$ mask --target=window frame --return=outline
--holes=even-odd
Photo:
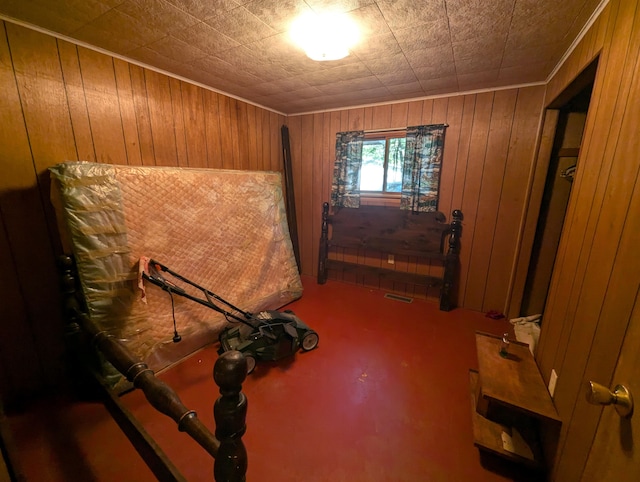
[[[369,131],[364,131],[364,142],[371,140],[385,140],[385,156],[384,158],[382,191],[364,190],[360,190],[360,197],[374,201],[377,200],[397,200],[398,204],[399,204],[401,196],[401,192],[390,192],[386,191],[386,187],[388,170],[390,139],[399,138],[406,138],[407,132],[407,128],[396,129]]]

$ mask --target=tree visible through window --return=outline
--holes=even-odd
[[[402,172],[406,141],[404,132],[366,134],[362,148],[362,162],[360,176],[360,190],[367,192],[400,193],[402,189]]]

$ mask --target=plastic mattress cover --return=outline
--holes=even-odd
[[[102,329],[117,337],[128,349],[155,370],[164,368],[215,340],[228,322],[223,315],[207,307],[174,294],[173,298],[159,287],[146,282],[143,293],[139,285],[139,260],[144,257],[152,258],[245,311],[253,312],[269,309],[277,309],[301,296],[302,286],[291,244],[283,200],[281,174],[276,172],[122,166],[83,162],[68,162],[52,167],[52,199],[57,215],[63,240],[75,257],[80,283],[90,319]],[[182,342],[173,343],[173,314]]]

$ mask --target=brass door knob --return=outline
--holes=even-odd
[[[589,380],[587,392],[587,401],[592,404],[601,405],[609,405],[613,404],[616,410],[621,417],[631,417],[633,410],[633,399],[629,390],[624,385],[617,385],[612,393],[607,387]]]

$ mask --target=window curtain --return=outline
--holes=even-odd
[[[350,132],[338,132],[336,135],[336,156],[334,166],[333,180],[331,194],[331,205],[338,207],[358,208],[360,204],[360,193],[359,189],[360,179],[360,172],[362,161],[362,151],[364,136],[364,131],[352,131]]]
[[[401,200],[401,209],[417,212],[428,212],[437,211],[440,171],[442,161],[445,129],[447,125],[442,124],[438,125],[428,125],[407,127],[405,155],[403,165],[403,176]]]

